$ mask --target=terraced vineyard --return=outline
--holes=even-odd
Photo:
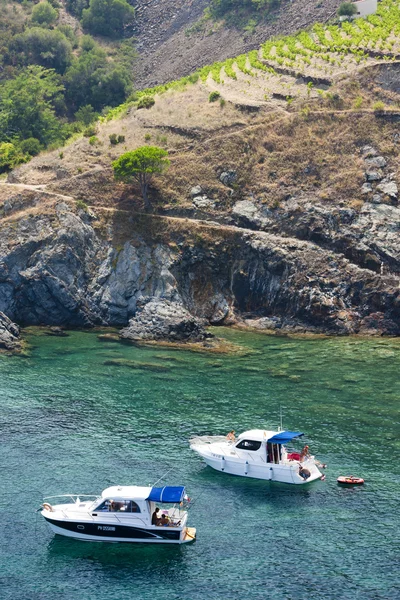
[[[193,74],[180,80],[138,92],[137,96],[161,94],[171,89],[179,90],[200,81],[212,91],[218,91],[227,100],[252,104],[263,104],[272,98],[284,101],[294,98],[316,98],[324,95],[324,90],[337,80],[364,65],[400,59],[400,2],[393,0],[384,0],[378,4],[377,13],[366,18],[358,18],[351,22],[344,22],[339,25],[326,25],[316,24],[308,31],[302,31],[295,35],[267,40],[258,50],[206,66]],[[110,112],[107,119],[114,118],[126,109],[129,103]]]

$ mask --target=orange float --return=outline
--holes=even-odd
[[[360,485],[364,483],[364,479],[359,477],[351,476],[339,476],[337,480],[338,483],[343,484]]]

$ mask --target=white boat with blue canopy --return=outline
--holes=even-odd
[[[183,486],[146,487],[132,486],[113,486],[104,490],[100,496],[69,494],[44,498],[41,513],[55,534],[86,541],[165,543],[183,544],[193,541],[196,536],[196,529],[187,526],[188,514],[187,510],[188,500]],[[55,499],[65,499],[60,503],[55,503]]]
[[[192,438],[189,447],[203,458],[207,465],[219,471],[233,475],[299,485],[323,478],[323,475],[318,468],[319,462],[309,453],[307,445],[300,451],[296,451],[287,447],[293,441],[303,436],[303,432],[277,431],[255,429],[241,433],[236,440],[233,432],[225,436],[203,436]]]

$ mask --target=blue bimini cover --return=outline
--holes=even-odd
[[[300,432],[294,432],[287,431],[279,433],[268,440],[267,441],[271,443],[280,444],[284,444],[291,441],[292,439],[303,436],[304,434]]]
[[[151,501],[167,503],[177,503],[181,502],[184,496],[185,488],[182,486],[177,486],[173,487],[169,486],[163,487],[153,487],[147,500]]]

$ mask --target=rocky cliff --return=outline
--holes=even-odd
[[[343,255],[309,240],[284,237],[268,232],[176,218],[100,210],[77,210],[74,204],[37,192],[18,192],[19,209],[24,204],[25,210],[2,220],[0,238],[0,310],[18,323],[76,326],[112,325],[125,327],[145,299],[169,301],[169,307],[184,306],[195,317],[212,324],[239,323],[271,329],[341,333],[372,332],[400,334],[400,295],[397,280],[350,261]],[[394,207],[380,207],[371,204],[365,214],[353,220],[358,231],[366,234],[384,218],[396,219],[400,224],[400,211]],[[148,327],[152,329],[152,315],[150,309],[147,313]],[[345,223],[352,219],[347,213],[341,216]],[[387,232],[386,239],[389,245],[391,235]]]

